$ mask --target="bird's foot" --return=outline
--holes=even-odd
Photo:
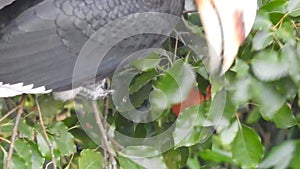
[[[110,95],[115,91],[111,89],[108,89],[107,82],[106,84],[106,79],[103,80],[96,83],[91,84],[87,84],[86,86],[81,87],[81,90],[79,91],[79,95],[83,96],[92,100],[95,100],[104,99]]]

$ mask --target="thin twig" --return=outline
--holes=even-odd
[[[105,98],[104,100],[103,113],[104,119],[107,119],[108,113],[107,104],[108,98]],[[110,157],[110,156],[107,151],[105,151],[103,152],[104,158],[105,159],[109,159]],[[103,127],[104,131],[107,131],[107,127],[106,123],[102,125],[104,126]],[[104,141],[102,141],[102,145],[104,148]]]
[[[175,44],[174,54],[175,56],[174,57],[177,57],[178,45],[179,42],[178,37],[180,35],[176,35],[176,39]],[[175,59],[176,58],[174,58],[174,59]]]
[[[44,136],[50,151],[51,156],[52,160],[53,168],[55,169],[57,168],[56,163],[56,161],[54,153],[54,149],[52,144],[49,139],[46,129],[43,119],[39,103],[37,97],[35,97],[35,102],[39,117],[40,122]]]
[[[7,142],[9,145],[11,143],[10,140],[6,139],[7,138],[0,137],[0,140],[3,141]]]
[[[3,153],[4,157],[7,156],[7,152],[6,152],[5,148],[0,145],[0,148]]]
[[[276,25],[272,27],[273,32],[274,31],[279,27],[281,26],[285,18],[289,16],[289,13],[286,13],[277,23]]]
[[[115,154],[111,148],[109,147],[107,134],[100,116],[100,113],[98,109],[97,103],[96,101],[92,101],[92,106],[94,111],[96,122],[100,131],[100,133],[102,137],[103,150],[107,152],[109,156],[109,160],[112,166],[112,169],[117,169],[117,163],[115,158]]]
[[[115,146],[117,150],[118,149],[120,151],[124,149],[124,145],[123,147],[121,144],[114,140],[111,140],[111,142],[114,146],[114,148]]]
[[[74,153],[73,155],[72,153],[71,158],[68,163],[66,167],[64,168],[70,168],[71,165],[74,157]]]
[[[11,162],[14,149],[15,141],[17,136],[19,123],[20,121],[21,116],[23,112],[23,105],[26,97],[27,96],[23,95],[20,101],[19,106],[16,107],[19,107],[18,112],[16,118],[15,124],[13,130],[11,138],[9,151],[7,157],[7,159],[5,169],[10,169]]]
[[[13,113],[20,108],[20,105],[17,106],[4,115],[0,120],[0,122],[1,122]]]

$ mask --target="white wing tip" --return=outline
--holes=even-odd
[[[44,94],[52,92],[52,90],[47,90],[45,86],[43,86],[35,88],[33,84],[25,85],[24,87],[24,83],[20,82],[21,83],[11,84],[5,84],[2,82],[0,82],[0,98],[9,97],[13,97],[18,95],[27,94]]]

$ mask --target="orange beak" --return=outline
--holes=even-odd
[[[209,70],[211,74],[220,73],[221,75],[225,73],[231,66],[234,61],[236,55],[240,46],[246,37],[249,33],[254,23],[255,17],[256,16],[257,2],[256,0],[195,0],[196,6],[200,14],[201,21],[204,29],[207,42],[208,43],[210,59],[209,64]]]

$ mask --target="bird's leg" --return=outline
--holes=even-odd
[[[115,91],[107,88],[109,87],[106,86],[106,79],[99,81],[95,83],[84,85],[79,92],[79,95],[81,95],[88,98],[92,100],[96,100],[103,99],[107,97]]]

